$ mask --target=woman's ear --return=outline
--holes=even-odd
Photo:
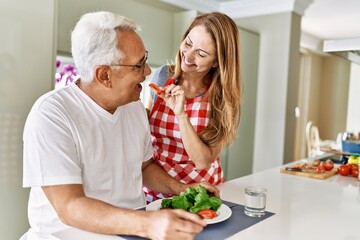
[[[95,70],[95,80],[100,84],[108,88],[111,87],[111,83],[110,76],[111,68],[108,66],[98,66]]]
[[[215,67],[213,68],[218,67],[218,63],[219,62],[215,61],[212,67]]]

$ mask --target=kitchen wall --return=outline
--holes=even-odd
[[[303,54],[306,62],[304,76],[301,76],[301,82],[308,81],[309,98],[307,99],[308,111],[304,111],[306,121],[311,120],[319,127],[320,137],[323,140],[336,140],[338,133],[346,131],[351,131],[360,132],[360,108],[358,107],[360,100],[360,80],[360,65],[335,55],[324,53],[322,40],[308,34],[302,33],[301,46],[304,49]]]
[[[305,134],[300,140],[300,132],[305,133],[304,129],[308,121],[312,121],[319,128],[320,138],[323,140],[331,140],[335,141],[339,132],[347,131],[346,121],[349,117],[347,108],[349,100],[348,101],[349,80],[350,62],[342,58],[327,54],[320,54],[307,49],[303,49],[301,55],[300,91],[302,92],[299,98],[299,105],[300,115],[298,120],[299,128],[298,137],[299,135],[298,143],[299,149],[297,149],[296,157],[299,159],[307,157],[307,150],[305,146]]]
[[[351,62],[350,71],[350,77],[348,99],[347,115],[346,130],[352,132],[360,132],[360,109],[359,105],[360,101],[360,64],[352,63]]]
[[[256,107],[255,134],[255,139],[253,165],[253,172],[260,171],[280,165],[294,160],[293,155],[295,140],[295,119],[294,110],[297,100],[297,92],[299,77],[299,55],[300,29],[300,16],[294,13],[282,13],[246,18],[236,20],[238,25],[259,33],[260,37],[259,68],[257,91],[256,95],[257,99],[255,109]]]
[[[0,0],[0,28],[2,32],[0,40],[0,235],[0,239],[9,240],[18,239],[29,227],[27,216],[28,189],[22,189],[22,136],[24,123],[31,106],[38,97],[52,88],[52,82],[55,67],[54,63],[55,53],[54,44],[56,28],[55,24],[57,15],[56,0],[15,0],[11,1],[5,0]]]
[[[312,120],[319,126],[320,136],[323,140],[336,140],[337,134],[343,131],[360,131],[360,111],[358,107],[359,99],[359,65],[336,56],[322,53],[322,42],[312,36],[300,36],[301,30],[301,17],[294,13],[281,13],[240,19],[236,20],[238,25],[259,33],[260,42],[259,72],[257,98],[255,136],[253,166],[253,172],[259,171],[306,157],[305,138],[305,126],[307,121]],[[301,92],[300,88],[303,80],[299,78],[300,72],[300,56],[299,45],[305,47],[306,56],[307,72],[304,73],[308,79],[308,87]],[[306,109],[302,108],[300,99],[305,99],[307,105]],[[295,117],[295,108],[300,106],[300,116]],[[299,118],[306,119],[299,127]]]
[[[330,56],[328,57],[323,57],[322,67],[321,90],[317,93],[321,95],[319,110],[319,130],[322,139],[329,139],[336,140],[337,135],[338,133],[346,130],[346,126],[348,99],[350,72],[350,63],[349,61],[339,57]]]
[[[257,98],[258,84],[259,53],[260,39],[259,34],[244,29],[240,29],[241,62],[241,66],[243,89],[241,103],[241,119],[236,142],[227,148],[223,150],[221,157],[222,164],[226,180],[232,179],[251,174],[253,171],[253,165],[255,141],[255,126]]]
[[[323,57],[319,55],[309,52],[305,53],[303,57],[307,59],[307,64],[304,75],[306,75],[309,79],[303,80],[308,82],[309,87],[305,90],[308,91],[307,105],[307,119],[313,121],[318,127],[320,122],[320,117],[319,113],[320,111],[321,93],[322,87],[321,89],[323,62]]]
[[[102,1],[94,0],[80,1],[82,0],[61,0],[59,3],[59,7],[57,49],[60,53],[70,54],[70,37],[71,31],[81,15],[87,12],[103,10],[104,11],[111,11],[128,17],[134,20],[140,25],[142,29],[139,33],[143,39],[145,45],[149,53],[149,63],[153,66],[158,66],[164,64],[164,62],[172,60],[174,50],[173,41],[174,36],[173,31],[175,22],[174,15],[180,9],[154,7],[134,0],[129,1],[107,0]],[[187,17],[192,17],[192,15],[188,15]],[[189,21],[185,18],[185,22]]]

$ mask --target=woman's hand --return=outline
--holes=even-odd
[[[195,188],[199,185],[203,186],[207,191],[209,193],[212,195],[217,196],[215,197],[220,197],[220,190],[215,186],[209,183],[210,182],[202,181],[204,182],[196,183],[187,184],[187,187],[189,187]]]
[[[185,103],[185,98],[184,91],[180,88],[182,87],[174,84],[170,85],[165,87],[165,93],[160,95],[165,101],[167,106],[173,111],[176,116],[180,115],[184,113],[185,113],[184,105]]]

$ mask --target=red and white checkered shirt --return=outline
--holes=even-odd
[[[182,142],[181,135],[177,119],[172,110],[165,105],[165,101],[158,97],[150,114],[150,127],[152,135],[152,141],[154,149],[154,153],[153,157],[156,163],[172,176],[183,183],[187,184],[197,182],[206,181],[212,184],[216,185],[224,181],[223,173],[219,157],[216,158],[209,168],[202,170],[197,170],[195,165],[189,157]],[[210,107],[210,103],[203,99],[203,95],[185,101],[185,110],[189,118],[192,125],[197,133],[203,130],[208,124],[209,119],[208,118]],[[169,197],[171,196],[155,192],[147,188],[143,188],[148,202],[163,198]],[[169,78],[168,82],[173,80]]]

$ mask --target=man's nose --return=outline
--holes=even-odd
[[[149,65],[147,63],[145,64],[144,75],[146,76],[150,75],[152,71]]]

